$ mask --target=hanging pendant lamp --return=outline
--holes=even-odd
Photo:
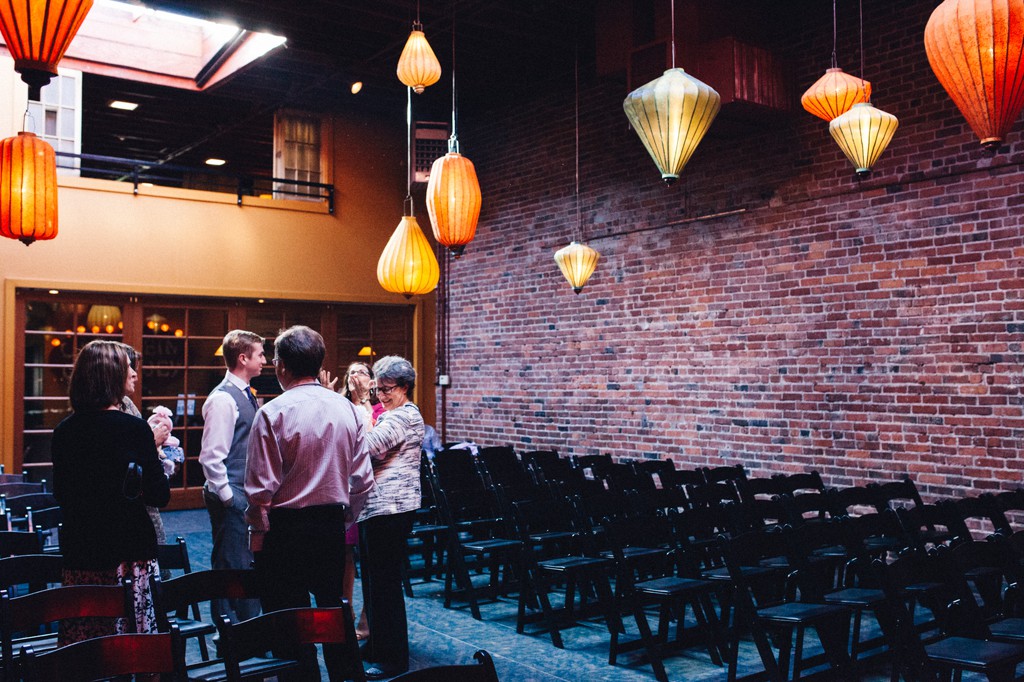
[[[407,298],[433,291],[438,284],[440,272],[439,265],[432,246],[425,236],[416,219],[411,191],[413,174],[412,163],[412,89],[407,87],[407,167],[407,190],[404,215],[385,247],[378,261],[377,278],[381,286],[389,292],[401,294]]]
[[[712,88],[679,68],[665,70],[664,75],[629,93],[623,104],[627,117],[660,171],[666,184],[670,185],[675,181],[705,135],[720,109],[721,101],[719,94]]]
[[[984,147],[994,151],[1001,145],[1007,133],[1018,117],[1024,101],[1024,0],[945,0],[932,13],[925,28],[924,41],[929,63],[939,81],[964,116]]]
[[[837,54],[837,1],[833,0],[833,47],[831,57],[831,67],[801,96],[801,104],[808,112],[829,122],[847,111],[856,103],[870,101],[871,83],[846,73],[838,67]]]
[[[0,235],[8,238],[17,239],[28,245],[37,240],[52,240],[57,234],[57,187],[55,153],[51,145],[29,132],[21,132],[17,136],[0,140]]]
[[[801,104],[806,111],[826,121],[830,121],[849,110],[854,104],[870,101],[871,83],[844,72],[840,67],[831,67],[801,96]]]
[[[418,94],[422,94],[425,88],[439,81],[441,74],[441,66],[428,42],[422,29],[422,25],[418,21],[413,24],[413,29],[401,54],[397,67],[397,75],[400,81]]]
[[[627,117],[662,174],[662,178],[666,185],[673,184],[705,135],[721,107],[721,96],[711,87],[676,67],[675,34],[675,1],[670,2],[671,66],[662,76],[638,88],[629,94],[622,104]]]
[[[431,292],[436,288],[439,280],[439,265],[431,245],[424,234],[414,215],[404,215],[390,238],[379,259],[377,267],[377,278],[382,287],[389,292],[401,294],[407,298]]]
[[[448,248],[457,259],[461,256],[465,248],[475,235],[481,208],[481,191],[473,163],[456,151],[449,151],[446,155],[435,160],[432,166],[426,192],[426,202],[434,236],[438,242]]]
[[[453,2],[452,19],[452,109],[452,131],[448,144],[448,154],[433,161],[426,192],[426,203],[434,237],[439,243],[448,248],[457,260],[462,254],[465,247],[475,235],[481,208],[481,192],[474,165],[470,160],[460,154],[457,133],[457,102],[455,52],[455,16]]]
[[[597,251],[584,243],[573,240],[570,244],[557,251],[554,255],[554,259],[558,265],[563,275],[570,284],[576,294],[580,294],[584,287],[596,268],[600,255]]]
[[[93,0],[10,0],[0,3],[0,32],[22,78],[34,90],[47,84],[57,73],[57,66],[93,4]]]
[[[873,106],[866,96],[864,101],[853,105],[850,110],[832,120],[829,125],[830,133],[843,152],[856,168],[855,172],[858,178],[866,177],[875,163],[891,141],[898,126],[898,118]],[[859,1],[861,73],[864,73],[863,20],[863,0]]]
[[[857,177],[864,177],[870,173],[872,167],[891,141],[898,126],[898,119],[893,115],[876,108],[868,102],[861,102],[853,106],[850,110],[831,121],[829,125],[830,133],[847,157],[855,165]]]

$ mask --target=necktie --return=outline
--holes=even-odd
[[[255,410],[259,410],[259,406],[251,387],[247,386],[244,390],[245,393],[248,397],[249,401]]]

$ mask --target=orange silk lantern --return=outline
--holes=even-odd
[[[999,147],[1024,105],[1024,76],[1022,64],[1024,57],[1024,0],[945,0],[933,12],[925,28],[924,41],[929,62],[937,78],[964,116],[984,147],[994,150]]]
[[[37,88],[44,86],[57,74],[57,66],[93,4],[93,0],[10,0],[0,3],[0,29],[8,50],[15,62],[15,68],[30,87]]]
[[[481,191],[473,163],[456,151],[449,151],[446,155],[435,160],[432,166],[426,192],[426,201],[433,233],[438,242],[448,248],[456,258],[460,257],[465,247],[475,235],[481,208]]]
[[[57,234],[57,189],[55,153],[51,145],[29,132],[21,132],[15,137],[0,140],[0,235],[21,241],[28,245],[37,240],[53,239]]]

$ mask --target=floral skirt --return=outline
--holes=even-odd
[[[154,559],[144,561],[124,562],[112,569],[100,570],[63,569],[63,585],[120,585],[125,578],[131,578],[134,612],[134,631],[138,633],[154,633],[158,630],[150,585],[151,576],[159,574],[158,562]],[[60,646],[96,637],[131,632],[132,629],[126,618],[98,618],[91,617],[70,619],[60,622],[59,641]]]

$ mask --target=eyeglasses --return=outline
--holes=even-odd
[[[369,372],[364,369],[359,368],[348,371],[350,376],[357,375],[370,376]]]
[[[386,395],[390,394],[394,389],[398,388],[397,384],[389,386],[380,385],[376,385],[375,389],[377,393],[382,393]]]
[[[272,358],[272,364],[276,366],[279,364],[280,360],[280,358],[275,356],[276,357]]]

